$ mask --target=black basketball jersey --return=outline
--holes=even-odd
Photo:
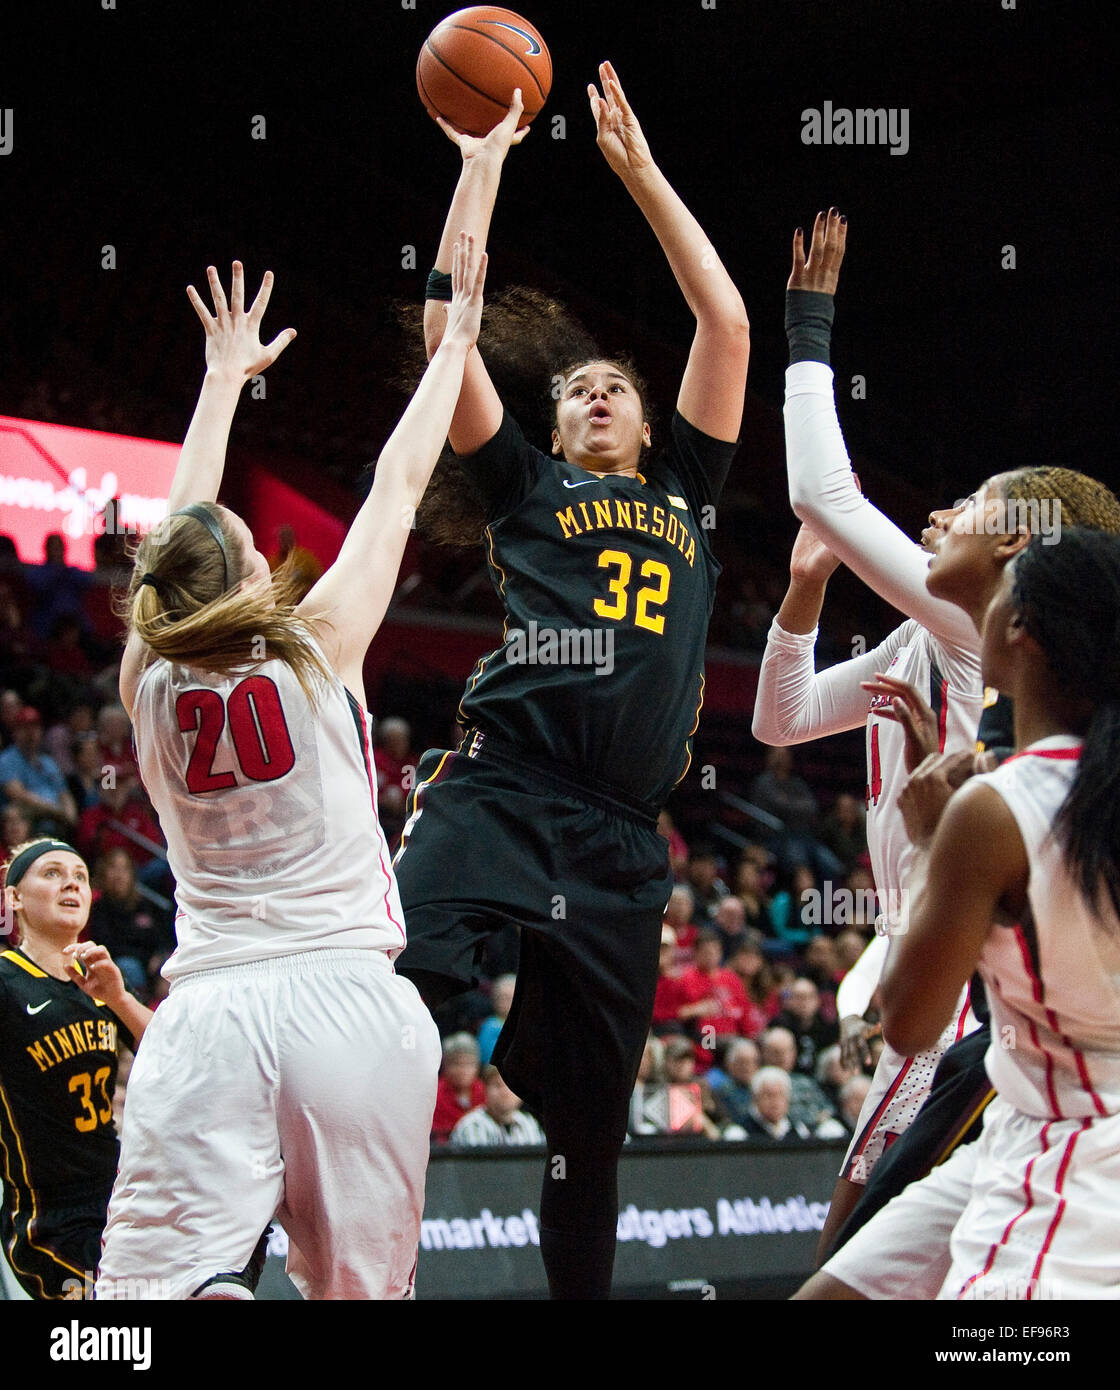
[[[702,701],[704,646],[719,568],[710,546],[716,502],[737,446],[700,433],[676,412],[667,445],[643,477],[600,476],[533,448],[507,413],[496,435],[477,453],[461,460],[487,510],[486,547],[492,580],[506,610],[503,644],[478,662],[459,709],[462,722],[524,747],[526,754],[566,766],[576,777],[617,789],[638,801],[658,807],[687,770]]]
[[[119,1039],[131,1048],[132,1040],[106,1005],[86,996],[76,984],[49,976],[16,948],[0,951],[0,1156],[8,1215],[21,1214],[31,1205],[66,1204],[110,1190],[117,1170],[119,1145],[111,1111],[116,1080]]]
[[[991,687],[986,687],[984,693],[984,703],[977,736],[976,752],[995,751],[1002,762],[1014,749],[1013,700]]]

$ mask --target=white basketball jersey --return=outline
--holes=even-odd
[[[911,619],[901,625],[883,644],[894,657],[884,673],[913,684],[931,706],[939,722],[940,750],[948,753],[973,749],[984,700],[978,654],[941,644],[921,624]],[[875,882],[885,914],[894,919],[902,906],[903,858],[908,855],[909,841],[897,802],[910,777],[905,765],[905,734],[901,725],[876,713],[890,701],[875,695],[870,702],[866,731],[868,779],[867,794],[867,838]]]
[[[266,661],[248,675],[224,677],[157,660],[142,674],[134,706],[134,735],[142,778],[160,818],[177,887],[177,950],[162,970],[166,978],[319,948],[370,948],[396,956],[405,945],[404,920],[388,850],[378,821],[371,747],[371,720],[336,677],[318,687],[318,706],[313,709],[290,667],[280,660]]]
[[[1105,889],[1094,911],[1070,877],[1063,852],[1050,830],[1075,778],[1081,743],[1067,736],[1044,738],[982,778],[1004,798],[1020,829],[1029,860],[1028,911],[1015,927],[993,926],[980,957],[992,1013],[992,1042],[987,1055],[987,1071],[1001,1096],[1023,1113],[1045,1118],[1082,1118],[1120,1113],[1120,922]]]

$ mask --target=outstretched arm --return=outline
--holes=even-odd
[[[791,364],[786,373],[785,427],[790,498],[794,510],[846,565],[887,602],[952,646],[976,654],[980,638],[970,618],[958,607],[929,595],[925,583],[929,560],[914,542],[858,491],[836,412],[829,355],[833,302],[846,245],[847,223],[835,208],[816,217],[810,253],[806,260],[801,228],[793,236],[793,266],[787,288],[787,333],[790,340]]]
[[[445,275],[451,272],[454,249],[462,231],[473,238],[477,255],[484,253],[500,180],[502,166],[509,148],[523,140],[529,129],[518,125],[523,109],[520,88],[505,118],[487,137],[477,138],[458,131],[441,118],[437,118],[441,129],[459,147],[463,163],[433,269]],[[457,454],[465,456],[476,452],[495,435],[503,418],[503,406],[477,349],[469,354],[464,372],[462,389],[449,430],[450,444]],[[424,328],[427,353],[430,361],[444,335],[448,320],[447,299],[429,298],[425,299]]]
[[[602,97],[592,84],[588,89],[600,149],[643,213],[665,253],[678,284],[697,322],[696,332],[676,405],[682,416],[697,429],[719,440],[736,442],[741,424],[750,346],[748,319],[742,298],[701,227],[654,162],[636,116],[627,101],[613,67],[607,62],[600,66]]]
[[[296,612],[313,626],[329,661],[350,691],[364,703],[362,667],[368,645],[381,623],[397,581],[399,569],[416,510],[440,454],[462,384],[464,365],[478,337],[487,256],[479,256],[470,238],[463,233],[453,255],[452,273],[454,292],[443,338],[404,414],[379,457],[371,490],[349,531],[338,558],[301,603]]]
[[[267,347],[260,342],[259,330],[274,282],[272,271],[265,272],[259,292],[247,313],[244,307],[244,275],[242,263],[233,261],[231,295],[228,305],[216,267],[206,268],[215,312],[211,315],[192,284],[186,292],[204,328],[206,371],[200,395],[178,460],[169,498],[169,511],[173,512],[194,502],[215,502],[221,486],[229,432],[243,385],[270,366],[297,334],[293,328],[284,329]]]

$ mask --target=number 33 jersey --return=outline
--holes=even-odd
[[[377,809],[369,716],[335,676],[318,686],[318,705],[312,708],[293,671],[282,660],[267,660],[244,675],[224,677],[157,660],[142,675],[134,706],[134,734],[142,778],[160,818],[177,887],[177,949],[162,971],[170,981],[197,970],[219,968],[317,948],[375,948],[395,956],[404,946],[403,914]]]
[[[502,645],[478,662],[462,701],[460,719],[642,802],[658,807],[687,770],[703,695],[703,652],[719,568],[710,548],[716,502],[737,446],[706,436],[676,413],[663,451],[638,477],[597,474],[531,447],[508,413],[495,436],[479,452],[461,461],[486,507],[485,546],[492,580],[504,606],[506,619]]]

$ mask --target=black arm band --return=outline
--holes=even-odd
[[[453,298],[452,276],[433,269],[430,273],[428,278],[425,298],[429,300],[438,300],[449,301]]]
[[[823,293],[789,288],[786,292],[785,323],[790,355],[790,365],[803,361],[814,361],[830,366],[830,340],[835,308],[834,296]]]

